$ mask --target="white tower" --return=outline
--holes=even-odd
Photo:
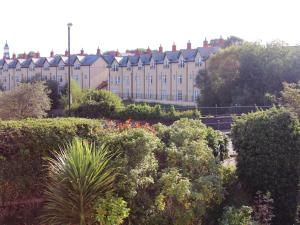
[[[6,43],[4,47],[4,51],[3,58],[5,59],[9,59],[10,57],[9,51],[9,47],[7,43],[7,40]]]

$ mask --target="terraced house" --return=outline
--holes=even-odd
[[[172,51],[164,51],[161,45],[158,50],[151,51],[149,48],[144,52],[138,50],[126,55],[111,54],[101,54],[99,47],[96,54],[92,55],[85,54],[83,50],[78,54],[72,54],[69,60],[67,50],[64,55],[54,55],[52,50],[49,57],[40,57],[39,53],[31,53],[29,56],[24,53],[17,57],[14,53],[11,59],[9,56],[9,49],[7,43],[4,48],[4,53],[3,58],[0,62],[0,83],[3,90],[10,90],[17,86],[21,81],[28,81],[34,78],[45,80],[56,80],[62,89],[67,83],[68,79],[68,66],[70,63],[71,71],[71,78],[77,81],[80,87],[84,89],[103,88],[110,90],[124,99],[131,99],[135,101],[156,102],[170,104],[194,105],[200,95],[200,90],[195,86],[196,77],[200,70],[205,68],[206,62],[210,55],[216,53],[225,40],[221,39],[218,46],[210,46],[205,38],[203,46],[192,49],[191,41],[188,41],[186,49],[177,50],[174,43],[172,47]]]
[[[109,71],[108,64],[106,60],[110,60],[111,56],[101,56],[99,48],[96,55],[90,55],[84,54],[83,50],[78,54],[67,57],[68,53],[66,51],[65,55],[54,55],[53,50],[50,54],[50,57],[40,57],[39,52],[30,57],[24,54],[17,58],[14,54],[10,60],[8,53],[4,53],[4,57],[0,61],[0,82],[3,90],[11,90],[23,81],[28,81],[35,78],[45,80],[56,80],[58,83],[60,88],[62,88],[67,84],[68,78],[68,65],[70,62],[71,70],[71,78],[77,81],[81,88],[85,89],[94,88],[102,88],[106,86]]]
[[[130,56],[124,56],[119,59],[115,58],[110,66],[108,86],[109,90],[117,94],[124,99],[132,99],[136,101],[156,102],[170,104],[194,105],[200,95],[200,90],[195,86],[196,77],[200,69],[205,69],[205,62],[211,54],[217,53],[219,47],[208,46],[207,40],[205,40],[202,47],[192,49],[191,42],[189,41],[186,49],[176,50],[176,46],[174,43],[171,51],[162,52],[164,51],[161,45],[158,51],[151,51],[149,48],[145,54],[137,54]]]

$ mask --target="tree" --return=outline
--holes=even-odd
[[[84,99],[85,93],[78,84],[75,80],[71,79],[71,99],[72,107],[76,107],[82,103]],[[63,106],[65,110],[66,109],[68,108],[68,84],[67,84],[62,92],[62,96],[61,97],[60,102]]]
[[[207,63],[207,70],[199,72],[197,80],[197,86],[203,91],[200,100],[200,105],[209,106],[215,106],[216,104],[222,106],[237,105],[263,105],[270,104],[269,99],[265,97],[267,93],[278,97],[283,87],[282,82],[297,82],[300,78],[300,68],[299,64],[300,56],[300,49],[289,47],[281,42],[273,42],[265,46],[258,43],[245,43],[242,45],[233,45],[220,51],[209,59]]]
[[[284,84],[283,82],[283,90],[281,93],[281,98],[279,98],[279,103],[283,106],[289,109],[294,113],[296,114],[299,119],[300,117],[300,82],[296,83],[298,84],[293,83],[289,84],[285,82]]]
[[[34,118],[41,118],[47,115],[46,111],[50,110],[51,102],[48,96],[48,90],[43,82],[36,82],[32,83],[22,83],[13,90],[0,93],[0,102],[1,106],[0,111],[0,119],[13,119]]]
[[[274,211],[275,219],[273,219],[272,224],[285,225],[295,224],[295,219],[297,207],[297,198],[299,194],[300,160],[300,127],[299,122],[295,116],[285,109],[279,109],[273,108],[266,111],[260,111],[242,116],[236,119],[232,127],[232,139],[234,148],[237,152],[237,173],[241,182],[243,182],[253,194],[260,190],[264,193],[269,191],[274,201]]]
[[[41,219],[44,224],[60,225],[63,224],[86,225],[93,223],[95,219],[94,210],[94,206],[99,198],[104,197],[113,190],[113,183],[115,176],[115,169],[110,166],[110,161],[111,155],[103,146],[98,147],[85,141],[76,139],[64,147],[61,151],[55,154],[53,158],[48,158],[48,180],[44,196],[45,198],[45,202]]]
[[[233,45],[242,45],[244,42],[244,40],[236,36],[229,36],[225,41],[224,43],[225,47],[229,47]]]

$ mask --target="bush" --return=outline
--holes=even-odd
[[[250,207],[246,206],[243,206],[239,209],[232,207],[226,207],[223,215],[219,223],[219,225],[250,225],[251,220],[251,216],[252,210]]]
[[[69,119],[32,119],[17,121],[0,121],[0,186],[1,202],[14,201],[20,201],[24,199],[37,198],[41,197],[43,190],[43,184],[45,184],[45,175],[43,167],[44,157],[50,156],[55,151],[75,137],[79,137],[94,141],[103,136],[100,121],[95,120],[68,118]]]
[[[297,197],[299,193],[300,159],[300,129],[298,120],[285,109],[273,109],[248,114],[236,119],[232,129],[233,144],[238,154],[237,159],[237,173],[239,177],[253,193],[260,190],[265,193],[269,190],[274,200],[274,212],[275,218],[273,224],[287,225],[294,224],[297,205]]]
[[[111,92],[106,90],[91,90],[87,91],[84,97],[83,103],[75,107],[71,110],[71,114],[75,116],[91,118],[97,118],[108,117],[112,118],[115,117],[118,112],[124,107],[122,102],[120,98],[118,96]]]

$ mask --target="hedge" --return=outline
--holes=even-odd
[[[232,127],[232,135],[234,147],[238,154],[237,159],[237,174],[244,184],[254,193],[259,190],[263,192],[270,191],[274,202],[274,212],[275,216],[273,224],[288,225],[295,224],[296,211],[297,205],[297,197],[299,194],[299,183],[300,173],[299,169],[300,157],[300,128],[298,120],[288,111],[284,109],[279,109],[273,108],[266,111],[261,111],[242,116],[236,119]]]
[[[102,130],[100,126],[101,122],[98,120],[94,120],[69,118],[67,119],[43,119],[35,120],[31,119],[18,121],[1,121],[0,125],[0,201],[2,202],[26,199],[31,198],[39,198],[43,189],[42,186],[44,182],[43,158],[51,155],[51,152],[56,151],[67,141],[69,141],[76,136],[91,140],[95,140],[102,136]]]

